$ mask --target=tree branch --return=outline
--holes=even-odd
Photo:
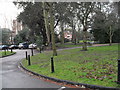
[[[54,27],[55,29],[58,24],[60,20],[60,18],[59,18],[56,23]]]

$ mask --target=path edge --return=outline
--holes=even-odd
[[[4,56],[0,56],[0,58],[5,58],[3,57],[11,56],[17,53],[15,52],[9,55]]]
[[[29,70],[23,66],[21,62],[19,62],[19,66],[24,70],[36,76],[41,77],[45,79],[46,79],[59,83],[61,83],[73,85],[78,85],[85,86],[87,88],[94,89],[107,90],[105,89],[109,90],[107,89],[112,90],[120,90],[120,88],[108,87],[101,86],[88,84],[81,83],[73,82],[67,80],[63,80],[51,77],[50,77],[43,75],[37,73],[30,70]]]

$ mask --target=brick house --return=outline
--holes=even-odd
[[[68,31],[64,31],[64,38],[71,40],[72,40],[72,32]]]

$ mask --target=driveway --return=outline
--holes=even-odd
[[[13,51],[18,52],[14,55],[2,58],[2,60],[0,60],[0,64],[2,64],[2,72],[0,69],[0,79],[2,79],[2,88],[59,88],[62,86],[58,85],[48,82],[46,82],[42,80],[36,78],[27,74],[19,69],[18,66],[17,67],[19,61],[23,58],[25,58],[25,51],[28,51],[28,53],[31,53],[30,50],[18,50],[18,49]]]

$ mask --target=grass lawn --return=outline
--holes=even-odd
[[[61,43],[57,44],[56,47],[59,48],[68,48],[75,47],[79,47],[83,45],[82,42],[83,44],[83,40],[80,40],[78,44],[77,42],[75,46],[75,44],[71,42],[67,42],[62,45]],[[87,40],[89,41],[86,42],[93,42],[91,41]],[[88,46],[91,46],[89,43]]]
[[[119,87],[120,89],[120,85],[116,84],[117,83],[113,82],[117,80],[117,68],[118,50],[118,45],[115,45],[111,46],[94,47],[90,47],[89,46],[88,51],[81,51],[81,48],[73,49],[58,51],[58,56],[56,56],[54,57],[55,71],[54,73],[51,73],[50,66],[50,58],[52,55],[52,51],[47,51],[36,55],[31,57],[31,61],[32,65],[30,66],[27,65],[27,60],[23,60],[22,62],[24,66],[28,69],[38,73],[41,74],[51,77],[54,77],[60,79],[72,81],[82,83],[97,85],[111,87]]]
[[[0,51],[0,57],[6,56],[9,55],[16,53],[14,52],[11,53],[11,51],[6,51],[6,53],[5,55],[5,51]]]
[[[59,44],[55,46],[57,46],[57,48],[66,48],[75,47],[79,47],[83,45],[81,44],[75,44],[77,45],[71,44],[67,44],[61,45],[63,44]]]

